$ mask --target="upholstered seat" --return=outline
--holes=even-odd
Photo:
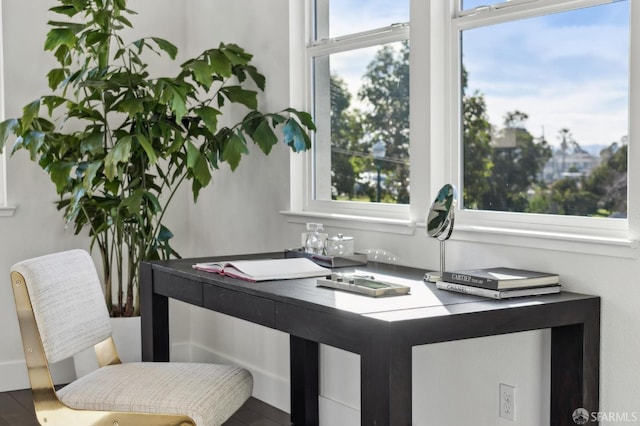
[[[111,328],[99,281],[92,259],[85,250],[73,250],[23,261],[13,266],[11,275],[26,359],[38,421],[43,425],[136,425],[221,425],[251,396],[253,383],[251,373],[241,368],[222,365],[194,363],[121,363],[111,337]],[[56,392],[48,368],[49,363],[57,362],[94,345],[100,368],[69,384]]]

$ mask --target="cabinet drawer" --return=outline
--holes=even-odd
[[[195,305],[202,306],[203,304],[203,285],[202,283],[185,278],[161,272],[154,271],[153,282],[155,293]]]
[[[273,301],[260,297],[211,285],[204,284],[204,307],[212,310],[272,328],[275,328],[275,304]]]

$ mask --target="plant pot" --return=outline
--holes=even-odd
[[[112,335],[120,358],[124,362],[136,362],[141,361],[141,327],[140,316],[135,317],[126,317],[110,318],[113,331]],[[74,356],[74,363],[77,379],[98,368],[98,365],[94,349],[95,348],[91,347],[79,353]]]

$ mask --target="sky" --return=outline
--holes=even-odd
[[[331,0],[329,14],[329,27],[330,37],[338,37],[342,35],[366,31],[378,28],[383,28],[396,23],[409,23],[409,0]],[[362,109],[367,107],[358,101],[357,93],[362,77],[365,73],[367,65],[372,61],[379,46],[331,55],[331,70],[345,80],[352,94],[352,104]]]
[[[543,135],[551,145],[558,145],[558,130],[568,128],[579,145],[606,145],[619,140],[628,133],[628,59],[629,55],[628,30],[628,16],[629,0],[609,4],[465,31],[462,36],[463,60],[469,76],[467,94],[476,91],[484,95],[491,123],[498,127],[502,126],[504,114],[515,109],[524,112],[530,117],[524,125],[536,137]],[[332,0],[330,14],[330,37],[387,26],[393,23],[409,22],[409,0]],[[331,58],[331,69],[345,79],[355,94],[368,63],[376,52],[374,48],[335,55]],[[492,0],[464,0],[464,7],[472,8]]]
[[[485,95],[491,123],[501,127],[505,113],[516,110],[528,113],[526,128],[536,137],[543,135],[551,145],[559,144],[558,131],[567,127],[580,145],[606,145],[619,140],[628,133],[628,60],[629,54],[628,1],[626,1],[465,31],[462,36],[462,53],[469,80],[468,94],[477,91]]]

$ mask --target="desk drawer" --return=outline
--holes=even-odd
[[[212,310],[272,328],[275,328],[275,302],[258,296],[254,296],[244,293],[215,286],[204,284],[204,307]]]
[[[154,291],[155,293],[195,305],[202,306],[203,304],[203,284],[189,279],[172,275],[162,272],[154,271],[153,279]]]

